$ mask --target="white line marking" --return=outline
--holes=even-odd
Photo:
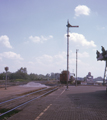
[[[64,89],[60,95],[62,95],[63,94],[65,90]]]
[[[47,107],[44,111],[39,114],[39,116],[34,120],[38,120],[44,113],[45,112],[47,111],[52,104],[51,104],[48,106]]]

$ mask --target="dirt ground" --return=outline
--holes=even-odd
[[[17,86],[13,86],[11,87],[7,87],[6,91],[5,88],[0,88],[0,99],[8,97],[18,95],[16,94],[21,94],[26,92],[34,90],[39,89],[39,87],[27,87]]]
[[[34,82],[30,82],[28,83],[23,85],[15,86],[11,86],[7,87],[6,91],[5,89],[5,86],[0,88],[0,99],[2,99],[6,98],[7,99],[12,98],[18,95],[18,94],[22,94],[23,93],[28,92],[42,88],[49,87],[49,86],[43,84],[43,83]]]

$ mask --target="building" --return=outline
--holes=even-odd
[[[93,75],[92,77],[91,73],[90,71],[86,77],[87,86],[88,85],[94,85]]]

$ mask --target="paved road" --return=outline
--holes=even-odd
[[[7,120],[107,120],[107,95],[105,91],[106,88],[102,86],[103,87],[93,86],[79,86],[77,87],[73,86],[69,86],[69,90],[65,90],[65,87],[63,87],[54,92],[49,95],[37,100],[30,103],[26,106],[24,106],[22,111],[16,114]]]

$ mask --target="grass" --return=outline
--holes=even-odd
[[[22,82],[27,81],[29,80],[21,79],[15,79],[16,83],[17,81]]]
[[[19,112],[21,110],[14,110],[2,116],[0,116],[0,120],[6,120],[13,115]],[[2,108],[4,109],[0,109],[0,112],[1,114],[4,113],[10,109],[8,109]]]

